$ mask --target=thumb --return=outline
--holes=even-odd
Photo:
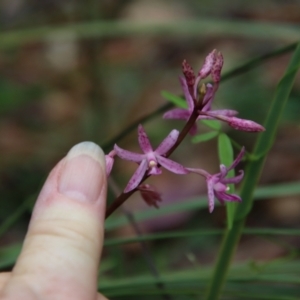
[[[97,145],[91,142],[83,142],[73,147],[68,154],[51,172],[38,198],[21,254],[12,273],[11,279],[4,289],[5,299],[95,299],[97,288],[97,271],[103,243],[104,221],[107,185],[105,171],[105,160],[103,152]]]

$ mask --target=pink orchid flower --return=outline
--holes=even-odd
[[[188,172],[184,167],[176,162],[169,159],[164,156],[172,147],[176,143],[179,133],[177,130],[172,130],[168,136],[162,141],[155,151],[153,150],[148,137],[141,124],[138,127],[138,139],[140,147],[145,154],[136,153],[129,151],[125,150],[121,148],[115,144],[114,149],[119,157],[123,159],[135,162],[139,164],[139,166],[129,181],[127,185],[124,190],[125,193],[129,192],[134,189],[139,185],[143,178],[145,174],[150,175],[158,175],[162,173],[160,166],[162,166],[168,170],[176,174],[187,174]]]
[[[187,168],[190,172],[198,174],[206,178],[207,186],[208,200],[209,212],[211,213],[214,208],[214,198],[216,197],[223,205],[225,201],[234,202],[242,202],[241,198],[235,194],[228,194],[229,187],[226,185],[231,183],[235,184],[238,183],[242,180],[244,173],[241,169],[238,175],[231,178],[225,178],[230,170],[234,169],[241,160],[245,152],[244,146],[241,151],[232,164],[228,168],[224,165],[220,165],[220,172],[216,174],[212,175],[206,171],[202,169],[197,169]]]

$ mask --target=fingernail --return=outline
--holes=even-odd
[[[59,192],[72,199],[87,202],[95,202],[98,198],[101,192],[103,184],[103,180],[105,179],[105,160],[103,151],[99,146],[91,142],[82,142],[82,143],[75,145],[69,152],[66,157],[65,163],[62,169],[58,184],[58,188]]]

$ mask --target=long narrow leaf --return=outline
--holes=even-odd
[[[166,91],[162,91],[161,94],[162,97],[169,101],[176,106],[180,108],[187,108],[187,102],[182,98],[178,96]]]

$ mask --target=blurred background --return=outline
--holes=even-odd
[[[0,213],[0,266],[2,270],[10,270],[23,240],[35,199],[48,173],[74,144],[86,140],[97,142],[108,154],[117,137],[133,123],[157,110],[167,103],[160,93],[166,90],[176,95],[181,95],[178,77],[181,73],[181,62],[186,58],[197,72],[208,53],[215,48],[222,52],[225,60],[224,74],[252,59],[299,41],[300,1],[245,1],[189,0],[185,1],[151,0],[122,1],[112,0],[64,0],[1,0],[0,5],[0,185],[1,192]],[[299,80],[298,76],[285,111],[275,143],[266,163],[261,180],[261,186],[282,190],[268,194],[258,193],[257,200],[247,222],[249,228],[298,228],[300,224],[300,192],[297,188],[300,176]],[[161,209],[149,208],[136,193],[126,204],[125,209],[135,215],[140,231],[145,234],[197,229],[208,230],[225,228],[226,210],[218,206],[212,215],[208,213],[205,195],[206,191],[205,182],[196,176],[176,176],[165,170],[163,175],[149,180],[162,194]],[[222,82],[215,100],[215,107],[237,109],[241,117],[263,123],[279,80],[282,76],[290,58],[291,50],[285,53],[262,61],[258,66]],[[221,237],[219,233],[169,239],[160,239],[148,242],[146,246],[158,271],[162,273],[213,266]],[[152,276],[144,256],[145,252],[139,242],[120,245],[106,245],[103,256],[103,265],[100,271],[104,284],[131,276]],[[235,258],[237,262],[261,261],[268,262],[298,253],[300,244],[299,236],[268,236],[246,235],[241,241]],[[188,137],[171,158],[187,166],[200,167],[215,173],[219,165],[216,140],[193,145]],[[182,129],[183,121],[162,120],[160,112],[143,123],[154,147],[174,128]],[[121,210],[107,221],[107,238],[133,237],[138,234]],[[127,161],[117,161],[112,176],[122,190],[137,166]],[[223,127],[232,139],[251,150],[258,135],[232,131]],[[137,130],[133,129],[127,135],[117,139],[119,146],[132,151],[138,151]],[[108,296],[118,298],[122,292],[117,293],[104,286]],[[177,299],[195,299],[184,295]],[[115,197],[110,191],[108,202]],[[199,126],[200,131],[208,130],[203,126]],[[137,295],[133,296],[129,299],[140,299]],[[148,299],[161,299],[160,295]]]

